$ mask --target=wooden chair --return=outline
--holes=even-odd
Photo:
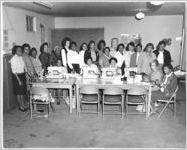
[[[99,101],[100,103],[99,98],[99,89],[93,86],[85,86],[81,88],[80,87],[79,98],[79,108],[80,112],[78,112],[79,116],[82,110],[82,104],[96,104],[97,106],[97,117],[99,114]],[[92,113],[94,112],[88,111]]]
[[[164,103],[165,103],[165,105],[162,109],[157,118],[158,120],[160,118],[163,113],[166,109],[168,107],[169,107],[170,104],[173,104],[173,108],[174,118],[176,117],[176,96],[178,89],[178,85],[176,89],[170,98],[168,99],[163,100],[165,99],[158,99],[157,102]]]
[[[114,87],[112,87],[110,88],[104,89],[103,93],[102,106],[102,115],[104,118],[104,105],[117,105],[121,106],[121,117],[123,120],[124,112],[124,94],[123,89]]]
[[[146,114],[147,106],[147,91],[146,89],[138,88],[132,88],[128,90],[126,96],[126,100],[125,104],[126,108],[126,117],[129,114]],[[129,112],[129,108],[128,110],[129,105],[144,105],[145,107],[145,112]],[[146,116],[147,118],[147,115]]]
[[[31,119],[35,118],[44,117],[49,117],[49,113],[50,101],[50,97],[51,99],[49,91],[45,88],[39,87],[31,87],[30,92],[30,117]],[[41,95],[45,95],[46,96],[46,100],[43,96]]]

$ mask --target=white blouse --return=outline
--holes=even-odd
[[[62,63],[64,67],[68,67],[67,66],[66,54],[65,49],[62,49],[61,52],[62,59]],[[67,49],[68,52],[67,53],[68,56],[69,49]]]
[[[12,72],[12,73],[16,74],[17,73],[24,73],[26,71],[26,67],[22,56],[19,56],[15,54],[11,59],[10,61]]]
[[[118,68],[119,67],[121,67],[125,59],[123,58],[125,58],[124,55],[122,55],[119,51],[117,52],[116,53],[114,57],[117,59],[118,62],[117,63]],[[125,61],[125,63],[126,63],[126,62]]]

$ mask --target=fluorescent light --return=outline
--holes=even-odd
[[[145,14],[143,12],[139,11],[138,14],[137,12],[135,16],[137,20],[140,20],[144,18],[145,16]]]
[[[51,9],[52,9],[53,5],[52,3],[45,1],[36,1],[32,2],[34,3],[41,6]]]
[[[151,1],[149,2],[153,5],[158,5],[156,6],[164,4],[166,2],[162,1]]]

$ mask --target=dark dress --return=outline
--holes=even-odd
[[[162,65],[171,65],[171,56],[169,51],[168,50],[164,50],[163,54],[164,56],[163,55],[164,59],[164,64]],[[159,50],[156,50],[152,52],[156,55],[157,58],[159,54]]]
[[[92,57],[91,56],[91,51],[90,50],[86,50],[84,56],[84,61],[86,65],[87,63],[88,58]],[[94,64],[97,65],[99,64],[99,54],[97,50],[95,50],[96,56],[96,61],[93,61]]]
[[[47,72],[47,67],[51,66],[50,65],[50,54],[46,53],[41,53],[39,56],[40,61],[42,65],[42,67],[44,70],[44,74],[48,73]]]
[[[57,62],[58,59],[59,61],[59,58],[62,62],[62,58],[61,54],[59,55],[58,55],[53,51],[52,51],[50,59],[50,65],[55,66],[56,66]]]
[[[13,78],[13,82],[14,94],[17,95],[26,95],[27,94],[27,90],[26,79],[25,73],[19,73],[21,74],[17,74],[22,83],[22,86],[20,86],[18,81],[15,75],[13,74],[12,73]]]

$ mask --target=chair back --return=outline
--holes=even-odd
[[[98,94],[99,92],[97,87],[93,86],[85,86],[80,88],[80,93],[83,94]]]
[[[123,89],[115,87],[112,87],[104,89],[104,93],[102,94],[109,95],[123,95]]]
[[[144,88],[135,87],[133,88],[128,89],[127,94],[130,95],[138,96],[142,95],[146,95],[147,94],[147,90]]]
[[[48,89],[41,87],[32,87],[30,90],[31,95],[45,95],[49,94],[49,93]]]

